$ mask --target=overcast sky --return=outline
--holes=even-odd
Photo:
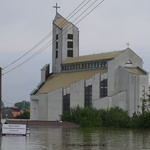
[[[150,0],[106,0],[80,22],[76,24],[82,17],[99,4],[101,0],[55,0],[0,0],[0,66],[4,68],[3,73],[9,72],[2,76],[2,99],[4,102],[5,106],[13,106],[15,102],[25,100],[29,101],[31,91],[37,86],[40,81],[40,69],[46,64],[51,63],[52,49],[51,45],[41,53],[34,58],[11,72],[12,69],[30,57],[39,50],[42,46],[51,41],[51,36],[39,47],[33,50],[17,62],[6,68],[5,67],[26,53],[42,39],[52,31],[52,22],[57,11],[52,7],[57,3],[61,7],[58,11],[65,18],[83,2],[81,6],[86,5],[77,13],[68,19],[78,27],[80,32],[80,55],[94,54],[99,53],[118,50],[122,50],[127,48],[126,42],[129,42],[132,50],[144,60],[144,69],[150,72],[149,56],[150,58]],[[81,16],[80,15],[95,1],[95,4]]]

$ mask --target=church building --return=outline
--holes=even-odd
[[[60,119],[60,115],[67,111],[72,107],[76,106],[87,107],[91,107],[107,109],[117,106],[127,111],[131,117],[135,113],[142,111],[142,100],[148,92],[149,85],[148,84],[148,73],[143,68],[143,62],[141,58],[133,51],[129,48],[122,50],[113,51],[83,56],[79,56],[79,29],[73,24],[63,17],[57,12],[53,22],[53,33],[52,56],[52,70],[50,73],[50,65],[46,64],[41,70],[41,81],[39,85],[31,92],[30,97],[30,120],[40,120],[55,121]]]

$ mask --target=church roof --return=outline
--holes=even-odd
[[[121,51],[117,51],[102,53],[98,54],[88,55],[76,57],[69,58],[64,61],[63,64],[74,63],[82,62],[93,61],[100,60],[113,59],[114,58],[124,51],[126,50],[119,50]]]
[[[98,73],[99,73],[103,74],[107,72],[107,70],[105,69],[101,69],[97,70],[84,71],[78,72],[71,72],[63,73],[51,74],[47,80],[42,87],[38,90],[37,94],[44,93],[48,93],[52,91],[56,90],[60,88],[65,88],[69,86],[74,83],[83,79],[88,79],[92,77],[94,75]]]
[[[54,21],[53,22],[54,24],[60,28],[62,28],[69,22],[59,14],[57,13]]]
[[[127,67],[125,68],[128,72],[138,75],[146,75],[147,73],[147,72],[138,67],[135,68],[131,67]]]

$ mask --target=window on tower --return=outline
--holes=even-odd
[[[73,42],[72,41],[68,41],[67,44],[67,48],[73,48]]]
[[[58,49],[58,42],[56,42],[56,49]]]
[[[73,39],[73,34],[68,34],[68,39]]]
[[[56,49],[56,58],[58,58],[58,51]]]
[[[67,53],[67,57],[73,57],[73,50],[68,50]]]
[[[56,34],[56,40],[58,40],[58,34]]]

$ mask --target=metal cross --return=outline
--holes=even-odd
[[[57,13],[57,9],[60,8],[57,4],[56,2],[56,6],[53,6],[53,8],[56,8],[56,15]]]
[[[130,45],[129,41],[127,44],[126,42],[127,47],[128,49]]]

